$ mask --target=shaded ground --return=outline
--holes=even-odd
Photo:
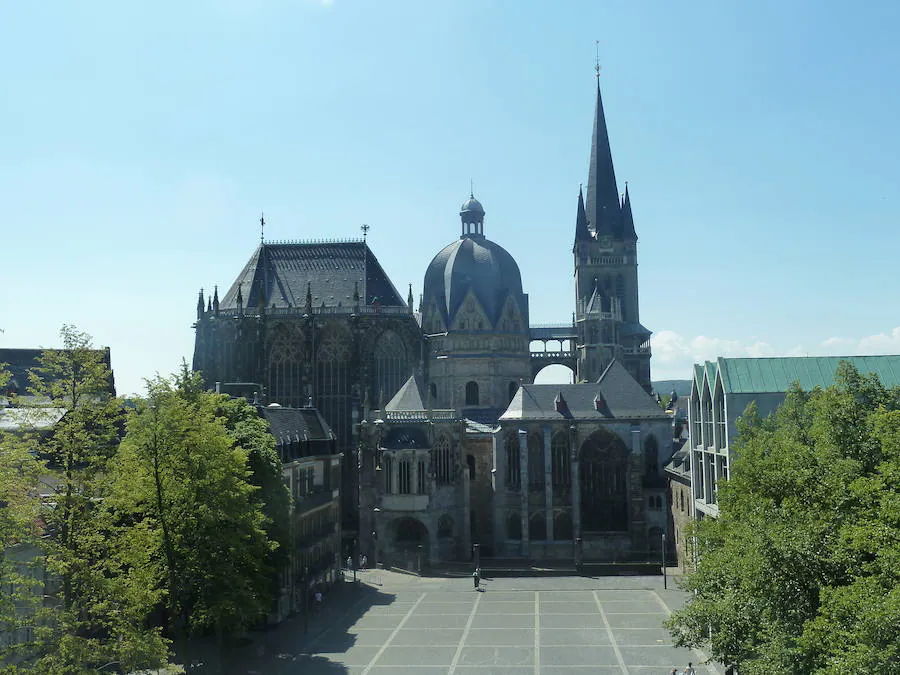
[[[591,577],[511,578],[486,580],[484,592],[475,592],[469,579],[429,579],[371,570],[363,575],[364,583],[357,586],[348,583],[326,600],[327,606],[305,634],[302,621],[291,620],[272,630],[251,635],[253,643],[230,650],[226,673],[278,675],[438,675],[509,675],[525,673],[552,675],[668,674],[674,666],[680,670],[692,661],[699,675],[721,674],[721,668],[700,665],[702,654],[672,647],[670,638],[661,625],[669,612],[685,601],[683,592],[663,589],[661,577]],[[217,671],[211,662],[203,673]]]

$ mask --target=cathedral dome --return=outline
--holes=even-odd
[[[511,295],[523,310],[523,295],[520,271],[514,259],[504,248],[480,235],[463,237],[447,246],[436,255],[427,269],[424,284],[424,298],[426,303],[433,302],[441,308],[447,320],[452,318],[460,307],[467,293],[472,290],[492,321],[497,318],[507,297]]]

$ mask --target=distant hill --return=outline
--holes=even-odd
[[[654,381],[651,383],[654,391],[662,396],[670,394],[673,390],[678,394],[679,398],[689,396],[691,387],[691,380],[664,380],[660,381]]]

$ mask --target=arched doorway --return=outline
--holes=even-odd
[[[417,563],[425,565],[429,558],[429,539],[427,527],[419,520],[411,517],[403,517],[394,521],[392,525],[394,549],[398,557],[395,563],[408,569],[415,569]]]
[[[605,430],[597,430],[581,445],[580,479],[582,528],[584,532],[628,532],[628,450],[624,443],[617,435]]]

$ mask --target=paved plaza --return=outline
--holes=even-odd
[[[474,592],[470,579],[406,579],[389,573],[371,572],[365,579],[373,590],[348,608],[344,615],[305,644],[302,654],[282,654],[276,673],[375,675],[576,675],[669,674],[674,666],[681,670],[692,660],[699,675],[722,673],[720,668],[699,665],[704,655],[694,651],[674,648],[662,622],[685,599],[681,591],[663,590],[660,577],[566,577],[499,579],[487,582],[484,592]]]

